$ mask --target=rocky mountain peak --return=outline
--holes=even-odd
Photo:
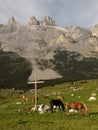
[[[91,36],[92,34],[93,33],[89,30],[85,28],[80,27],[76,26],[78,27],[73,26],[69,26],[65,28],[66,36],[70,37],[75,40],[77,40],[77,41],[82,39],[82,40],[87,38]]]
[[[35,18],[37,17],[33,16],[29,19],[28,25],[39,25],[41,23]]]
[[[45,17],[44,17],[40,23],[42,26],[56,26],[56,23],[55,22],[51,17],[47,16]]]
[[[11,25],[16,23],[16,21],[13,15],[12,17],[10,17],[9,21],[8,19],[8,24]]]
[[[90,30],[92,33],[92,35],[98,37],[98,24],[96,24],[96,25],[90,28]]]

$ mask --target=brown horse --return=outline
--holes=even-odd
[[[28,98],[27,97],[23,95],[23,97],[22,98],[24,103],[27,103],[28,102]]]
[[[86,115],[88,115],[88,111],[86,105],[84,103],[80,102],[67,102],[66,105],[66,114],[69,115],[69,111],[70,109],[79,110],[82,114],[82,112]]]

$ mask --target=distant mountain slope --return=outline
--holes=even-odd
[[[56,54],[54,55],[54,59],[51,60],[51,62],[55,65],[54,68],[57,72],[63,76],[66,80],[70,80],[83,79],[92,79],[96,78],[94,79],[98,78],[98,58],[91,57],[90,59],[90,57],[88,58],[84,57],[78,53],[76,52],[70,52],[63,50],[65,51],[56,51]]]
[[[25,88],[27,84],[28,77],[31,73],[31,67],[30,63],[27,60],[12,52],[6,52],[0,51],[0,88]]]
[[[98,54],[98,38],[97,34],[95,35],[94,36],[94,31],[96,27],[88,29],[83,28],[79,27],[69,26],[71,27],[62,28],[56,25],[55,21],[51,18],[49,17],[45,17],[42,21],[38,21],[35,17],[31,17],[28,23],[28,25],[24,26],[18,23],[14,18],[15,17],[11,17],[6,25],[0,25],[0,49],[5,52],[10,51],[10,52],[14,52],[30,61],[32,65],[32,72],[29,78],[29,80],[33,80],[34,79],[34,75],[37,74],[38,75],[38,79],[45,79],[66,78],[72,78],[76,79],[87,78],[97,78],[98,76],[97,70],[98,70],[97,62]]]

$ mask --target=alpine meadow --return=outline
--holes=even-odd
[[[35,16],[32,16],[29,20],[27,25],[23,25],[16,21],[14,17],[11,17],[6,24],[0,24],[0,130],[98,130],[98,25],[95,25],[89,28],[85,28],[77,26],[69,26],[64,28],[57,25],[51,17],[47,16],[41,20],[37,20]],[[55,100],[59,102],[59,104],[53,103]],[[80,104],[77,106],[76,104]]]
[[[70,112],[70,115],[66,115],[66,113],[62,112],[58,109],[54,112],[52,113],[49,111],[42,114],[37,111],[36,112],[31,109],[34,107],[34,102],[31,101],[34,97],[34,89],[30,90],[31,91],[16,90],[6,89],[6,91],[2,89],[0,92],[0,129],[5,130],[20,130],[18,129],[25,130],[51,130],[83,130],[81,129],[88,130],[97,130],[98,128],[98,123],[97,125],[98,119],[98,100],[97,102],[98,96],[98,80],[80,80],[82,81],[77,81],[73,86],[73,82],[61,84],[56,86],[50,86],[38,89],[38,95],[39,101],[38,99],[38,104],[45,104],[49,105],[49,101],[52,99],[57,99],[58,95],[62,95],[64,97],[62,101],[64,105],[69,101],[81,101],[85,103],[88,109],[88,111],[89,115],[82,115],[79,111],[77,112]],[[25,93],[26,94],[28,98],[28,102],[26,103],[23,102],[22,97]],[[96,99],[97,100],[88,100],[93,96],[93,94]],[[49,96],[46,98],[44,97]]]

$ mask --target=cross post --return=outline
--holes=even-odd
[[[40,83],[44,83],[44,81],[37,81],[37,76],[35,74],[35,81],[29,81],[28,84],[35,84],[35,112],[37,109],[37,84]]]

